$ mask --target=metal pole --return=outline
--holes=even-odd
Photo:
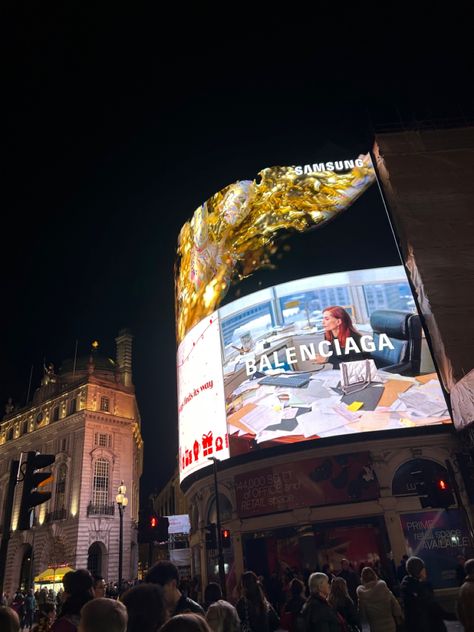
[[[213,462],[214,485],[216,504],[217,537],[218,549],[218,559],[219,577],[223,598],[226,599],[226,583],[223,552],[222,541],[222,535],[220,515],[219,495],[218,491],[217,472],[217,465],[218,459],[214,457],[210,457]]]
[[[451,462],[446,458],[445,463],[448,473],[449,478],[451,482],[458,506],[459,509],[464,517],[468,532],[470,543],[470,547],[474,547],[474,536],[473,529],[470,518],[462,499],[457,481],[454,472]]]
[[[10,473],[6,496],[5,498],[3,516],[4,516],[2,537],[0,547],[0,595],[3,595],[4,582],[4,578],[6,567],[7,556],[11,530],[11,522],[15,487],[17,480],[19,468],[19,461],[12,460],[10,466]]]
[[[119,577],[118,582],[118,591],[119,595],[121,594],[122,580],[122,573],[123,551],[123,510],[122,505],[118,502],[119,510],[120,523],[119,544],[119,569],[118,573]]]

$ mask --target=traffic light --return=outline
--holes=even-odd
[[[217,549],[217,529],[215,523],[211,523],[206,526],[205,530],[206,534],[206,545],[207,549]]]
[[[231,544],[231,535],[229,530],[227,529],[222,529],[221,534],[222,547],[225,548],[230,548]]]
[[[169,519],[165,516],[159,516],[153,513],[150,517],[149,522],[151,534],[151,541],[164,542],[168,541]]]
[[[447,508],[456,503],[448,475],[435,475],[429,474],[422,469],[410,473],[416,488],[416,492],[420,498],[421,507],[426,508]]]
[[[27,453],[26,467],[24,467],[23,486],[18,524],[18,530],[29,530],[31,525],[30,518],[30,513],[33,508],[47,501],[51,498],[51,492],[38,490],[53,478],[51,472],[38,472],[36,471],[44,468],[54,463],[56,456],[51,454],[41,454],[38,452],[31,451]]]
[[[451,484],[448,477],[437,477],[433,482],[433,493],[434,499],[436,504],[431,506],[447,508],[454,504],[455,504],[455,500]]]

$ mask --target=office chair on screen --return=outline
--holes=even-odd
[[[376,310],[371,314],[370,323],[373,330],[373,337],[376,349],[370,353],[378,368],[388,372],[411,376],[418,375],[420,371],[421,355],[421,334],[422,330],[419,316],[412,313],[399,310]],[[390,349],[386,347],[379,351],[379,336],[383,333],[388,336],[394,348]]]

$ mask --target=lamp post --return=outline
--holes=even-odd
[[[219,577],[223,598],[226,599],[226,583],[223,552],[222,541],[222,533],[220,515],[220,511],[217,476],[217,463],[220,461],[215,457],[208,457],[209,460],[213,461],[214,486],[216,505],[216,520],[218,552],[218,563]]]
[[[118,506],[119,512],[120,523],[119,542],[119,551],[118,590],[119,594],[121,593],[122,583],[123,550],[123,513],[128,503],[128,499],[126,496],[126,487],[122,481],[118,489],[118,493],[116,497],[116,501]]]

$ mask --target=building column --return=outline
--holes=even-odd
[[[404,535],[398,511],[392,510],[385,510],[384,515],[385,523],[390,543],[394,561],[398,565],[403,555],[407,554],[406,547],[405,537]]]
[[[233,535],[233,542],[234,568],[236,578],[237,586],[244,571],[244,565],[243,548],[242,535],[240,531],[236,531]],[[229,598],[233,595],[228,595]]]
[[[203,530],[201,530],[200,553],[201,578],[202,584],[202,591],[204,596],[204,590],[207,585],[208,581],[208,566],[207,551],[204,536]]]

